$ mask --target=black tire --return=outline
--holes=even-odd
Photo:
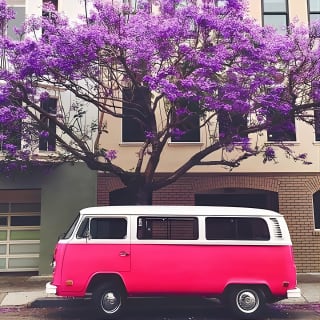
[[[260,288],[254,287],[245,287],[235,287],[231,288],[228,294],[228,304],[231,309],[232,313],[239,319],[253,319],[257,317],[257,316],[261,314],[265,307],[265,297],[264,293]]]
[[[121,314],[123,312],[126,300],[126,295],[124,290],[121,285],[114,282],[106,282],[96,288],[93,292],[93,303],[97,314],[99,318],[106,319],[117,319]]]

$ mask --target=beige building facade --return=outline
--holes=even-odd
[[[226,168],[215,166],[205,166],[195,167],[183,177],[173,184],[153,193],[152,204],[175,205],[228,205],[266,208],[278,211],[285,216],[289,226],[293,242],[298,272],[320,272],[320,140],[316,129],[296,120],[295,125],[295,138],[286,142],[288,146],[294,149],[297,154],[306,153],[311,164],[305,165],[287,158],[286,154],[280,151],[277,155],[277,161],[264,164],[261,157],[256,157],[243,161],[239,167],[230,171]],[[320,16],[320,1],[306,0],[249,0],[249,13],[261,24],[270,24],[277,28],[279,32],[285,32],[283,27],[296,18],[306,24]],[[193,154],[206,146],[210,141],[210,137],[216,133],[217,124],[213,120],[212,129],[201,129],[199,142],[169,142],[162,156],[158,170],[159,176],[173,171]],[[118,156],[114,163],[128,170],[135,163],[140,143],[123,141],[122,119],[106,118],[109,133],[102,139],[102,145],[118,151]],[[98,191],[97,200],[99,205],[113,205],[118,190],[124,187],[119,179],[107,174],[98,174]],[[265,131],[259,138],[259,143],[275,144]],[[215,153],[206,160],[216,160],[221,158],[221,153]],[[253,141],[257,136],[248,137]]]

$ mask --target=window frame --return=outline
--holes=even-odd
[[[294,115],[293,115],[291,119],[291,122],[294,127],[294,132],[283,131],[282,135],[281,133],[280,135],[280,130],[276,132],[276,125],[272,128],[268,129],[266,129],[267,137],[267,142],[271,143],[286,142],[293,143],[297,142],[297,132],[296,119]],[[277,116],[276,112],[268,115],[267,117]],[[289,122],[289,118],[285,120]],[[275,135],[274,139],[271,135]],[[281,123],[279,121],[279,127]]]
[[[274,27],[277,31],[281,33],[283,31],[277,28],[279,27],[272,26],[274,25],[265,24],[265,17],[268,16],[284,16],[285,18],[285,26],[282,26],[287,28],[289,24],[289,15],[288,4],[288,0],[283,0],[285,5],[285,11],[269,11],[265,10],[265,0],[261,0],[262,19],[262,25],[265,26],[270,26]],[[286,33],[286,30],[283,32]]]
[[[95,216],[91,217],[85,217],[81,222],[79,226],[76,231],[76,238],[79,239],[87,239],[95,241],[107,241],[122,240],[127,239],[129,232],[129,227],[128,229],[129,224],[128,219],[125,217],[114,217],[98,216]],[[113,222],[116,220],[120,221],[125,222],[125,230],[123,229],[121,230],[126,232],[121,237],[121,234],[125,232],[123,232],[116,235],[111,236],[107,237],[98,237],[92,234],[92,229],[91,231],[92,223],[96,220],[97,220],[97,222],[105,220],[105,221],[110,220],[108,221],[113,220]],[[116,228],[111,228],[111,229],[116,230]],[[110,224],[111,226],[112,227],[112,224]]]
[[[141,108],[145,110],[151,106],[151,92],[145,87],[133,88],[127,87],[122,88],[122,116],[121,139],[122,143],[141,143],[145,142],[146,138],[146,131],[148,131],[148,127],[142,127],[138,120],[133,118],[132,112],[134,109],[131,110],[133,104],[141,106]],[[146,90],[145,95],[146,100],[141,102],[140,98],[140,94],[137,90]]]
[[[182,115],[178,115],[172,114],[173,119],[171,120],[176,120],[178,123],[181,119],[182,123],[176,127],[186,133],[178,138],[171,136],[171,143],[201,143],[200,120],[200,115],[196,112],[200,109],[199,105],[199,101],[195,102],[191,102],[190,100],[186,99],[182,99],[178,104],[188,110],[191,114]]]
[[[261,241],[266,242],[271,240],[271,236],[267,221],[260,217],[254,217],[220,216],[215,217],[205,217],[205,239],[208,241],[235,241],[239,242],[250,241],[248,242]],[[226,223],[225,225],[230,228],[228,237],[221,234],[214,237],[212,234],[214,230],[209,230],[209,223],[212,223],[214,220],[222,222],[224,219]],[[257,228],[257,222],[262,223],[261,226],[265,229],[262,231],[266,232],[267,230],[267,234],[262,232],[257,235],[253,235],[252,231]],[[249,221],[252,222],[250,232],[249,229],[245,230],[244,226],[249,226]],[[222,230],[221,223],[218,226],[220,231]],[[228,223],[232,221],[232,224]],[[247,235],[244,233],[248,232]],[[256,222],[256,225],[253,224]],[[248,235],[251,234],[251,236]]]
[[[57,126],[55,122],[53,120],[42,114],[40,114],[40,120],[44,125],[48,134],[47,138],[39,134],[39,151],[49,152],[53,152],[56,151],[57,144],[56,141],[56,134]],[[48,113],[49,113],[55,116],[57,115],[58,105],[58,98],[54,97],[50,97],[45,100],[41,101],[40,108]],[[52,106],[50,102],[55,101],[54,111],[56,112],[52,113],[49,111],[52,111]],[[41,127],[40,126],[40,131],[43,131]]]
[[[312,20],[311,17],[313,15],[318,15],[319,17],[318,19],[315,19],[320,21],[320,7],[319,6],[319,10],[314,10],[316,11],[311,10],[311,3],[310,5],[311,0],[308,0],[307,3],[308,17],[308,21],[309,25],[313,23],[316,20]]]
[[[8,3],[7,4],[8,8],[12,9],[15,13],[15,15],[16,15],[14,19],[7,22],[6,32],[7,36],[14,40],[19,40],[19,36],[15,34],[14,29],[16,27],[18,28],[22,26],[22,25],[25,21],[26,17],[26,1],[24,0],[20,2],[20,1],[17,3],[10,3],[10,0],[6,2]],[[23,8],[24,10],[24,16],[23,20],[21,24],[17,24],[17,11],[14,9],[17,8]]]
[[[314,228],[315,230],[319,230],[320,232],[320,190],[314,192],[312,196],[313,208],[313,212]]]
[[[151,241],[195,241],[199,240],[199,221],[198,217],[193,217],[195,216],[190,217],[186,216],[182,217],[168,216],[138,216],[136,221],[137,223],[137,231],[136,236],[138,241],[142,241],[146,240]],[[173,223],[179,221],[192,221],[192,236],[186,237],[177,236],[172,232]],[[153,221],[166,222],[166,236],[157,236],[152,234],[154,230],[150,229],[155,226],[152,226],[148,227],[148,223],[155,222]],[[186,226],[190,228],[190,225]],[[180,229],[183,226],[179,226]],[[164,230],[160,230],[161,232]]]
[[[315,142],[319,143],[320,141],[320,110],[314,110],[314,136]]]
[[[249,116],[247,114],[246,118],[241,118],[242,114],[241,113],[237,113],[231,114],[231,113],[224,110],[222,110],[218,113],[217,118],[217,119],[219,130],[219,138],[221,134],[223,134],[227,135],[231,134],[231,136],[237,135],[239,132],[235,129],[243,127],[243,131],[244,130],[248,129],[248,120]],[[238,135],[242,138],[248,138],[249,134],[247,133],[242,133],[244,134]],[[228,132],[228,130],[224,131],[225,128],[231,128],[232,125],[233,130]],[[227,121],[224,120],[228,117]],[[221,122],[225,121],[225,123]],[[236,122],[238,122],[238,126],[237,124]],[[224,117],[224,119],[221,118]]]

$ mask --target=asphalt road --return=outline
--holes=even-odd
[[[169,301],[166,299],[133,299],[129,302],[127,310],[119,320],[235,320],[230,315],[227,309],[218,304],[211,301],[200,301],[181,299],[173,301]],[[0,320],[18,319],[29,320],[92,320],[96,319],[88,301],[72,300],[62,306],[39,307],[5,308],[0,308]],[[277,304],[267,307],[265,314],[257,320],[279,320],[284,319],[307,320],[320,320],[320,304],[286,305]]]

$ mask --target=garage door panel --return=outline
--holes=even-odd
[[[39,257],[31,257],[27,258],[9,258],[8,267],[10,269],[16,269],[37,268],[39,264]]]
[[[35,254],[39,253],[40,249],[40,244],[36,243],[38,244],[11,244],[9,250],[10,254],[16,254],[14,255],[21,254]],[[1,251],[1,245],[0,247],[0,253]]]
[[[0,272],[21,271],[38,271],[39,267],[40,239],[40,232],[41,190],[0,190]]]
[[[10,233],[10,240],[39,240],[40,238],[40,230],[11,230]]]

